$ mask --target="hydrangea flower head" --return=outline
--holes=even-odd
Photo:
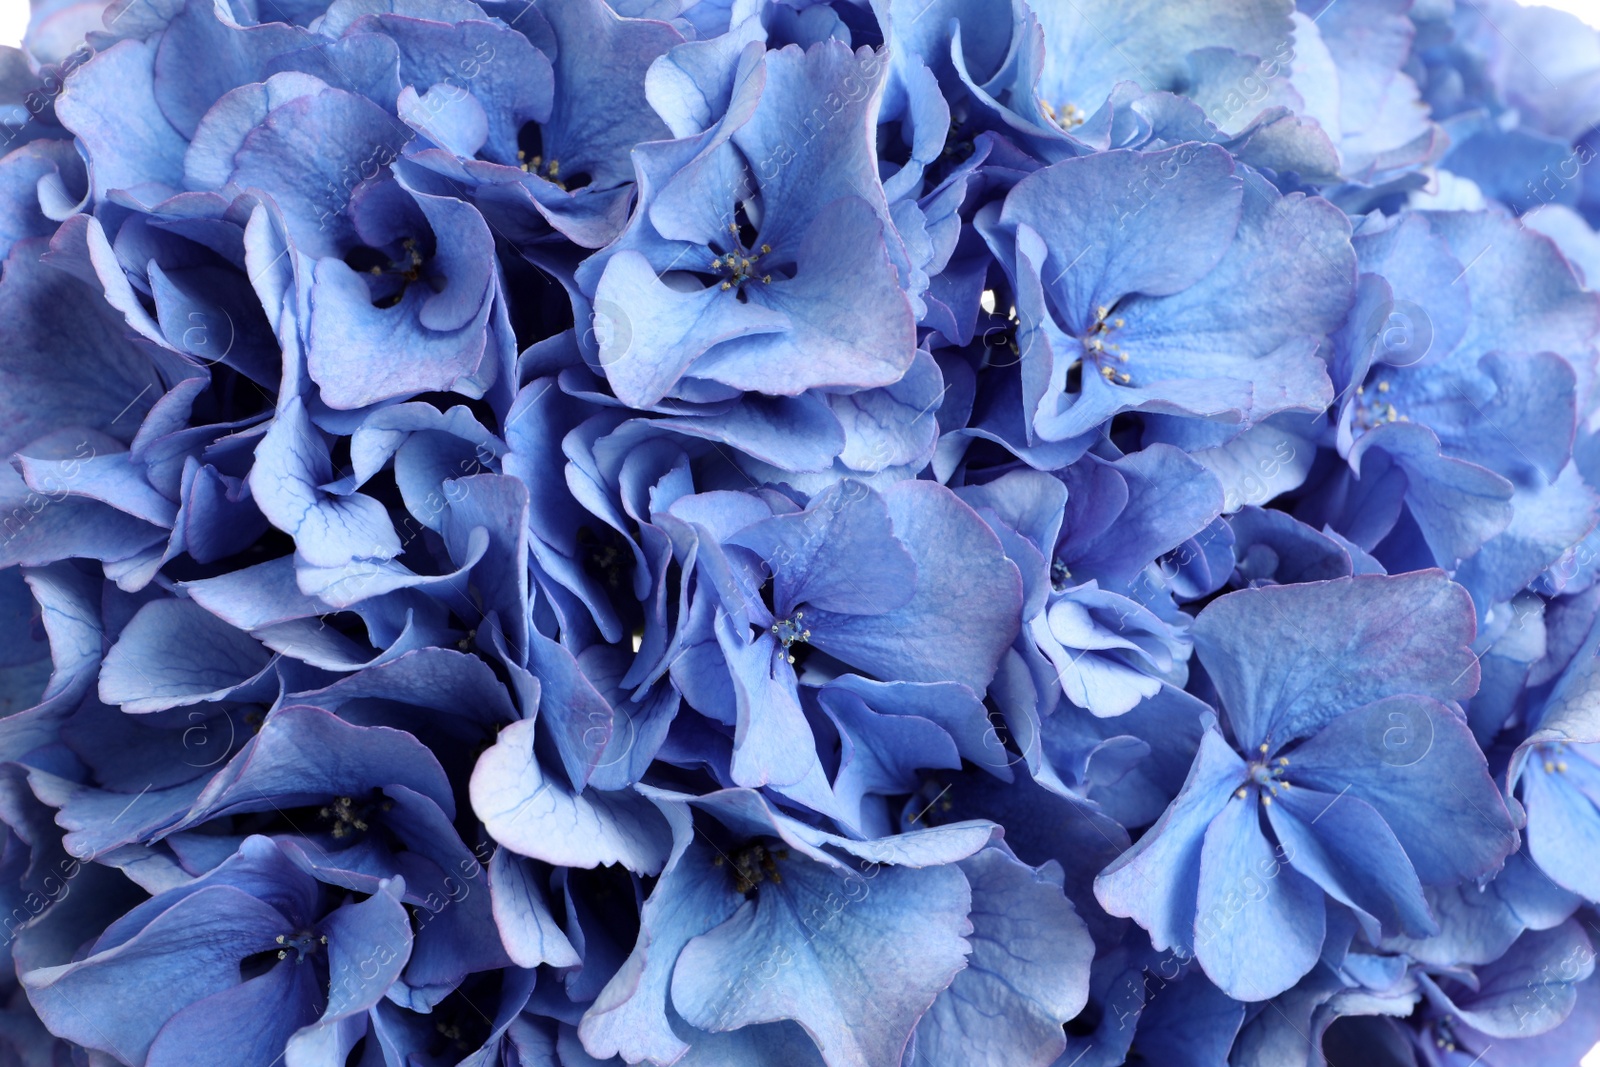
[[[1600,192],[1600,37],[1567,16],[1513,4],[1398,0],[737,0],[34,0],[23,45],[0,52],[0,1063],[146,1067],[973,1067],[1576,1066],[1599,1043],[1600,648]]]

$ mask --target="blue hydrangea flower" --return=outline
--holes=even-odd
[[[1326,896],[1353,910],[1371,938],[1383,932],[1425,936],[1437,931],[1420,885],[1459,881],[1494,870],[1517,845],[1513,825],[1465,721],[1443,701],[1462,698],[1475,688],[1476,665],[1466,647],[1472,631],[1467,596],[1436,572],[1399,577],[1370,576],[1242,591],[1220,599],[1195,621],[1196,649],[1219,698],[1231,740],[1210,721],[1184,788],[1147,835],[1101,874],[1095,889],[1108,910],[1135,918],[1150,932],[1153,946],[1192,955],[1224,992],[1247,1001],[1265,1000],[1290,987],[1314,966],[1324,945]],[[1440,848],[1433,835],[1451,824],[1451,848]],[[1316,617],[1326,624],[1310,631],[1298,620]]]
[[[978,223],[1016,288],[1025,443],[1082,438],[1118,412],[1136,410],[1246,424],[1288,409],[1320,410],[1331,397],[1325,370],[1314,352],[1348,309],[1355,262],[1344,234],[1345,222],[1316,201],[1288,198],[1253,176],[1239,176],[1225,152],[1212,146],[1188,145],[1155,153],[1108,152],[1056,164],[1016,184],[1001,208]],[[1265,301],[1244,305],[1230,295],[1267,277],[1275,279]],[[1139,252],[1175,241],[1182,253],[1157,257]]]

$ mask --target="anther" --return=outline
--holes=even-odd
[[[811,630],[802,626],[804,611],[798,611],[790,618],[780,620],[771,626],[770,631],[781,642],[783,655],[789,664],[796,661],[790,647],[795,643],[806,643],[811,635]]]

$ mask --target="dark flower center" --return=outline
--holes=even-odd
[[[789,850],[775,843],[754,842],[736,850],[730,854],[720,854],[711,860],[714,867],[728,866],[733,879],[735,891],[747,897],[753,896],[758,886],[765,881],[782,883],[782,876],[777,861],[789,859]]]
[[[296,953],[295,964],[303,963],[307,957],[325,948],[328,943],[327,935],[318,935],[307,929],[286,935],[279,935],[276,939],[277,943],[282,946],[276,953],[277,959],[282,960],[286,959],[291,951]]]
[[[1447,1016],[1439,1018],[1433,1025],[1435,1047],[1446,1052],[1453,1052],[1458,1050],[1458,1043],[1454,1028],[1453,1020]]]
[[[344,839],[370,830],[378,815],[391,809],[393,805],[389,799],[376,795],[370,800],[360,800],[347,796],[336,797],[332,803],[318,810],[318,819],[331,824],[331,835],[337,839]]]
[[[496,993],[492,985],[481,979],[474,983],[470,995],[458,988],[441,1001],[428,1016],[437,1035],[434,1050],[437,1054],[448,1054],[449,1062],[455,1062],[465,1055],[482,1048],[492,1034],[492,1022],[477,1005],[495,1002],[487,997]]]
[[[578,528],[576,537],[581,553],[580,560],[586,571],[612,591],[630,587],[635,559],[625,540],[620,533],[608,526],[602,526],[598,532],[588,526]]]
[[[591,180],[589,175],[570,167],[564,168],[554,153],[545,151],[543,132],[537,123],[529,123],[524,125],[519,132],[517,158],[522,171],[542,178],[564,191],[574,192],[590,184]]]
[[[344,256],[347,265],[366,276],[373,306],[380,308],[389,308],[398,304],[411,284],[422,280],[437,292],[443,289],[443,280],[431,276],[425,269],[430,259],[420,241],[409,237],[400,242],[400,254],[397,259],[380,250],[361,245]]]

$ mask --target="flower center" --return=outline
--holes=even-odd
[[[1568,764],[1565,759],[1566,751],[1566,741],[1538,746],[1543,768],[1548,773],[1565,774],[1568,769]]]
[[[524,150],[519,149],[517,155],[522,171],[545,178],[561,190],[566,191],[567,186],[560,176],[560,161],[552,157],[546,162],[541,154],[528,155]]]
[[[387,253],[365,246],[358,247],[345,257],[345,263],[368,276],[368,287],[373,306],[381,308],[393,307],[399,303],[410,285],[419,281],[427,281],[423,270],[429,259],[416,238],[406,238],[401,243],[401,257],[392,259]]]
[[[1126,324],[1123,317],[1110,318],[1111,308],[1101,306],[1096,309],[1096,320],[1082,340],[1084,364],[1093,366],[1108,383],[1130,384],[1130,375],[1118,367],[1128,362],[1129,357],[1111,337],[1119,329]]]
[[[588,573],[614,591],[631,585],[634,558],[624,537],[611,527],[603,525],[597,531],[586,525],[577,530],[577,541],[582,553],[580,561]]]
[[[771,253],[771,245],[763,244],[753,251],[746,249],[738,237],[739,229],[737,223],[728,223],[729,232],[735,235],[735,250],[714,258],[711,262],[711,271],[723,277],[720,287],[724,291],[742,287],[745,282],[758,279],[764,284],[770,284],[772,277],[770,273],[760,273],[759,262],[762,256]]]
[[[780,620],[772,625],[770,632],[780,641],[785,657],[790,664],[794,663],[795,658],[791,650],[793,644],[807,642],[811,635],[811,630],[802,627],[804,611],[796,611],[792,617]]]
[[[1076,128],[1084,123],[1088,116],[1073,103],[1066,103],[1057,108],[1048,101],[1041,98],[1039,102],[1042,109],[1049,119],[1060,128],[1066,132]]]
[[[387,799],[373,802],[364,802],[348,796],[339,796],[329,805],[320,809],[318,813],[319,818],[332,824],[330,832],[335,839],[343,839],[368,830],[376,812],[389,811],[393,803]]]
[[[281,960],[286,959],[291,950],[297,953],[295,962],[298,964],[304,962],[308,955],[320,950],[328,944],[327,935],[317,935],[310,931],[301,931],[287,935],[279,935],[275,941],[284,947],[277,951],[277,958]]]
[[[1385,423],[1410,421],[1407,415],[1398,413],[1390,395],[1392,385],[1389,379],[1381,379],[1372,384],[1370,392],[1367,385],[1357,386],[1354,416],[1357,426],[1364,431]]]
[[[760,843],[753,843],[726,856],[720,854],[712,859],[713,866],[721,868],[725,863],[731,867],[735,889],[738,893],[749,896],[762,881],[770,880],[774,883],[782,883],[782,877],[776,861],[787,859],[789,855],[788,850],[782,847],[772,848]]]
[[[1248,768],[1250,783],[1257,787],[1263,804],[1270,805],[1273,797],[1277,796],[1280,788],[1286,790],[1291,788],[1291,783],[1284,779],[1285,770],[1289,763],[1288,757],[1279,757],[1274,760],[1262,759],[1252,761]],[[1234,795],[1243,800],[1249,792],[1249,784],[1239,787]],[[1269,747],[1267,743],[1262,743],[1257,751],[1264,757]]]

